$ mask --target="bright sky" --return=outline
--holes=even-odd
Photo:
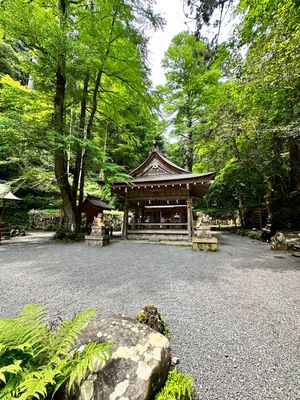
[[[187,30],[187,26],[185,24],[185,18],[183,10],[182,0],[157,0],[157,4],[154,8],[155,11],[163,16],[166,21],[166,24],[163,31],[159,29],[157,32],[153,32],[152,36],[149,42],[150,53],[149,57],[152,70],[151,76],[154,87],[159,84],[163,84],[165,81],[164,76],[164,72],[161,66],[161,62],[165,52],[169,46],[172,38],[181,31]]]
[[[163,16],[166,21],[166,24],[163,31],[161,30],[152,33],[152,36],[149,42],[149,48],[150,50],[149,59],[152,71],[151,77],[154,86],[165,83],[164,72],[161,63],[165,52],[169,46],[172,38],[177,34],[185,30],[193,30],[193,24],[190,20],[186,19],[183,10],[183,0],[156,0],[156,4],[154,8],[155,11]],[[221,41],[227,38],[232,28],[232,22],[228,19],[222,28],[222,34],[219,41]]]

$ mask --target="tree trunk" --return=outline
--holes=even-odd
[[[290,163],[290,190],[291,192],[296,191],[300,192],[300,144],[299,140],[295,139],[290,139],[289,143]]]
[[[187,152],[186,161],[187,159],[186,165],[187,169],[191,172],[192,172],[193,166],[194,153],[193,144],[192,124],[192,120],[189,112],[188,113],[188,121],[187,126],[188,130],[187,143]]]
[[[85,137],[86,125],[86,117],[87,105],[88,91],[89,79],[89,75],[90,74],[86,73],[84,81],[84,85],[82,95],[81,104],[80,121],[79,125],[80,137],[83,138]],[[76,199],[77,195],[80,175],[80,171],[82,163],[82,148],[78,143],[77,147],[75,163],[74,170],[74,175],[72,187],[73,194]]]
[[[106,48],[105,56],[103,60],[102,65],[97,74],[93,91],[91,111],[88,120],[86,117],[86,109],[88,89],[89,78],[89,74],[86,75],[84,85],[84,89],[81,107],[81,115],[80,122],[82,128],[83,126],[84,136],[83,134],[84,139],[89,139],[92,129],[95,115],[97,110],[98,102],[98,92],[100,87],[104,69],[108,57],[110,52],[111,46],[114,40],[113,38],[113,34],[116,17],[115,14],[112,19],[110,35],[107,50]],[[78,208],[80,216],[84,193],[85,169],[86,154],[86,150],[83,146],[80,150],[79,166],[77,180],[75,183],[74,188],[76,187],[76,194],[79,186],[79,191]]]
[[[238,207],[240,220],[241,224],[241,228],[246,228],[245,217],[245,210],[243,198],[241,194],[238,194],[238,203],[239,201]]]
[[[89,139],[92,129],[94,119],[97,109],[97,98],[100,85],[102,77],[103,71],[99,70],[97,74],[96,80],[93,92],[92,103],[92,107],[90,115],[87,122],[85,122],[86,126],[84,130],[84,139]],[[81,150],[81,155],[78,181],[79,187],[78,209],[80,213],[83,200],[84,192],[85,171],[86,155],[86,149],[83,147]]]
[[[64,222],[67,229],[73,231],[79,229],[78,222],[78,214],[76,208],[76,202],[69,182],[67,170],[67,157],[66,152],[63,148],[63,142],[61,139],[65,133],[65,100],[66,80],[65,76],[66,60],[66,53],[64,43],[62,43],[61,50],[58,61],[56,73],[55,98],[54,101],[54,115],[53,124],[57,137],[57,147],[55,153],[55,174],[62,198],[64,211]],[[66,13],[66,3],[64,0],[60,0],[60,4],[62,20],[61,22],[63,26]]]
[[[264,195],[264,199],[267,211],[268,217],[269,220],[271,221],[273,217],[271,203],[273,192],[273,187],[272,183],[269,178],[265,177],[264,178],[264,182],[266,186],[266,194]]]

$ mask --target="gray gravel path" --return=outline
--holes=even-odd
[[[126,242],[116,242],[104,248],[91,248],[82,243],[66,245],[50,242],[42,238],[28,242],[17,241],[0,245],[0,317],[14,316],[27,302],[39,302],[48,306],[52,317],[59,315],[66,318],[86,308],[98,308],[101,316],[119,312],[133,317],[145,303],[155,303],[169,324],[171,329],[173,353],[180,359],[180,370],[190,372],[195,377],[199,399],[216,400],[269,400],[300,400],[299,374],[300,368],[299,339],[299,306],[300,260],[285,252],[271,252],[266,244],[229,234],[222,234],[220,251],[216,253],[193,252],[187,248]]]

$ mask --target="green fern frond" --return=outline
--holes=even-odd
[[[49,333],[47,329],[46,324],[48,317],[48,313],[46,307],[38,304],[29,304],[24,307],[21,313],[19,319],[23,329],[24,339],[30,343],[34,351],[36,356],[43,352],[47,352],[48,348],[47,347],[48,345]]]
[[[57,331],[49,328],[47,321],[47,312],[45,307],[31,304],[25,307],[18,317],[7,319],[0,319],[0,400],[24,400],[43,399],[52,395],[66,381],[70,379],[71,385],[76,379],[79,383],[85,376],[88,371],[93,371],[98,368],[108,359],[110,343],[95,344],[90,342],[82,352],[74,350],[75,344],[79,334],[85,329],[91,318],[96,313],[93,309],[77,315],[70,321],[62,322]]]
[[[189,374],[183,373],[178,372],[176,368],[169,373],[168,378],[162,390],[156,395],[155,400],[192,400],[195,394],[194,380]]]
[[[55,347],[55,351],[54,355],[57,356],[64,355],[73,349],[75,344],[76,340],[82,331],[84,330],[91,319],[96,313],[96,310],[88,310],[78,314],[74,316],[72,320],[66,320],[59,326],[57,334],[55,340],[53,344]]]
[[[16,394],[15,391],[16,386],[16,382],[18,382],[18,378],[17,380],[15,375],[7,381],[4,387],[0,389],[0,400],[10,400],[14,399]]]
[[[49,367],[50,368],[44,368],[39,371],[34,371],[30,373],[26,373],[24,377],[25,378],[21,384],[19,384],[16,390],[18,400],[25,400],[34,398],[38,399],[46,397],[48,393],[48,389],[51,385],[55,385],[55,371]]]
[[[41,341],[47,337],[47,331],[44,324],[47,317],[47,312],[44,306],[34,304],[30,304],[25,306],[20,315],[15,318],[1,319],[0,322],[0,342],[12,347],[28,343],[28,347],[30,347],[34,350],[40,350],[36,346],[40,347]]]
[[[5,345],[0,343],[0,356],[1,358],[2,354],[4,354],[7,348],[7,346]]]
[[[15,360],[13,364],[7,365],[0,368],[0,381],[3,381],[5,384],[6,382],[6,378],[5,374],[16,374],[22,371],[21,365],[22,361],[23,360]]]
[[[69,381],[68,387],[69,391],[75,380],[79,385],[84,378],[87,372],[92,373],[96,371],[101,369],[110,356],[109,348],[114,344],[109,342],[99,343],[89,342],[82,352],[77,351],[73,361],[72,370]]]

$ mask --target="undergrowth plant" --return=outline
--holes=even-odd
[[[48,315],[45,307],[41,305],[31,304],[25,306],[20,315],[14,318],[0,319],[0,400],[16,399],[21,400],[51,398],[63,383],[68,380],[68,390],[74,382],[80,383],[88,371],[93,372],[95,368],[99,369],[99,362],[103,364],[109,357],[109,348],[112,343],[88,343],[82,351],[74,350],[75,343],[79,335],[87,325],[96,312],[95,310],[88,310],[74,316],[73,320],[65,320],[54,328],[49,326],[47,319]]]
[[[178,372],[176,368],[169,372],[168,378],[164,386],[160,392],[156,395],[155,400],[192,400],[195,394],[195,390],[193,378],[189,374],[183,373]]]

